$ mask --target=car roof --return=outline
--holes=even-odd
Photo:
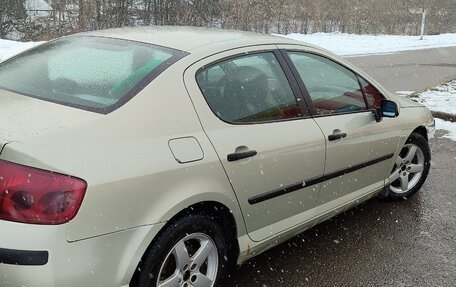
[[[128,27],[94,31],[81,33],[83,35],[116,38],[142,42],[163,46],[176,49],[187,52],[195,52],[198,48],[207,47],[213,45],[218,48],[230,49],[243,46],[269,44],[295,44],[314,47],[315,46],[282,37],[250,32],[211,28],[196,27],[174,26],[148,26],[146,27]]]

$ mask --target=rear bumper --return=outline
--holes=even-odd
[[[67,225],[55,226],[47,226],[31,225],[2,221],[0,219],[0,230],[5,230],[0,238],[0,287],[79,287],[83,286],[112,287],[128,286],[132,276],[143,254],[154,237],[161,228],[162,224],[140,227],[70,243],[66,240],[68,232]]]

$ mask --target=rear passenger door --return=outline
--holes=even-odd
[[[390,170],[392,159],[397,147],[401,130],[395,119],[385,119],[378,123],[372,111],[380,107],[383,97],[374,86],[370,84],[356,73],[337,62],[317,53],[294,50],[282,50],[284,55],[294,71],[307,100],[313,117],[324,134],[326,143],[326,158],[324,180],[317,203],[321,207],[319,212],[337,211],[337,207],[360,198],[383,187],[385,178]]]
[[[222,53],[205,59],[191,66],[185,73],[185,82],[204,129],[218,154],[241,207],[249,235],[256,242],[308,221],[315,216],[315,205],[320,187],[318,184],[308,186],[306,181],[322,174],[324,169],[325,141],[322,132],[314,120],[310,118],[307,109],[299,95],[299,89],[280,53],[275,47],[265,46],[248,48]]]

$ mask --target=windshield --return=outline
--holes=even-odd
[[[0,88],[28,96],[105,114],[115,110],[129,100],[164,70],[183,56],[184,52],[142,43],[117,39],[94,37],[68,37],[39,46],[5,62],[0,65]]]

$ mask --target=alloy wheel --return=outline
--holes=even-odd
[[[217,248],[212,239],[204,233],[195,233],[186,236],[177,243],[171,250],[166,257],[160,269],[156,286],[161,287],[213,287],[217,276],[218,268],[218,253]]]
[[[390,189],[393,193],[398,194],[406,194],[416,186],[422,177],[425,165],[425,157],[422,149],[417,145],[413,143],[409,143],[404,146],[396,160],[395,165],[391,174],[389,178],[390,184]]]

